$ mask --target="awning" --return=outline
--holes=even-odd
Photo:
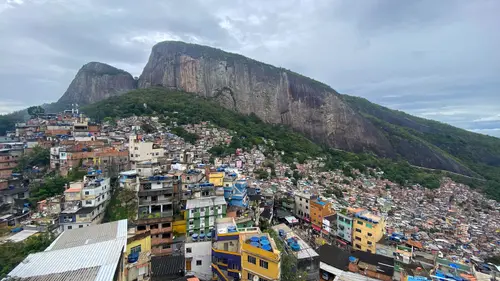
[[[320,232],[321,231],[321,227],[319,227],[313,224],[312,227],[313,229]]]
[[[340,239],[337,239],[337,243],[338,242],[343,245],[347,245],[347,243]]]

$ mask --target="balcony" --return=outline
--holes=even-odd
[[[146,189],[141,186],[139,189],[138,194],[140,196],[154,196],[166,194],[172,194],[174,193],[174,189],[173,187],[169,187],[156,189]]]
[[[148,205],[165,204],[170,203],[173,201],[173,197],[169,198],[158,200],[143,199],[139,199],[139,205],[142,206]]]
[[[173,215],[173,210],[169,210],[169,211],[160,212],[148,213],[139,213],[138,216],[139,219],[154,219],[172,217]]]
[[[172,254],[173,250],[173,249],[169,248],[171,249],[164,249],[152,248],[151,251],[152,254],[157,256],[168,255]]]
[[[165,233],[169,233],[172,232],[173,228],[171,227],[164,227],[166,228],[162,228],[150,229],[150,233],[153,235]]]
[[[151,241],[152,245],[156,245],[165,244],[169,243],[169,244],[173,242],[173,239],[171,238],[152,238]]]

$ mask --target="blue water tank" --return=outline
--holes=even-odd
[[[131,253],[128,257],[128,261],[129,263],[133,263],[137,261],[139,257],[139,253],[137,252],[135,253]]]

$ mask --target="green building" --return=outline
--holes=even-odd
[[[195,234],[206,234],[215,228],[215,224],[216,218],[221,218],[226,217],[227,206],[225,200],[223,196],[217,196],[213,197],[209,197],[194,199],[187,200],[186,205],[186,209],[187,231],[189,235]]]

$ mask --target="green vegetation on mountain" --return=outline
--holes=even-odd
[[[403,185],[412,184],[420,184],[429,188],[438,188],[442,177],[452,175],[459,181],[469,183],[473,181],[476,187],[480,187],[477,183],[483,184],[483,182],[456,175],[441,171],[434,171],[412,166],[406,161],[380,158],[368,153],[358,154],[332,149],[323,148],[285,126],[279,125],[266,124],[254,115],[242,115],[224,108],[210,100],[182,92],[158,88],[135,90],[118,97],[113,97],[95,104],[87,106],[81,109],[91,117],[101,120],[107,117],[111,118],[147,115],[154,115],[176,121],[178,125],[198,123],[202,121],[209,121],[213,124],[237,132],[230,144],[213,147],[210,152],[216,155],[222,156],[234,153],[237,148],[250,148],[256,145],[265,145],[270,156],[273,151],[283,151],[282,160],[289,163],[296,161],[301,163],[307,159],[322,157],[326,160],[325,169],[341,169],[348,175],[352,169],[356,169],[363,173],[367,172],[367,167],[378,168],[385,172],[382,177]],[[487,194],[499,200],[499,195],[494,188],[484,185]]]
[[[500,139],[485,135],[475,133],[448,125],[437,121],[429,120],[413,116],[400,111],[393,110],[370,102],[363,98],[344,95],[343,98],[356,110],[374,123],[377,127],[385,132],[394,141],[412,141],[421,144],[426,144],[437,148],[460,162],[472,171],[471,176],[478,178],[484,178],[484,181],[462,177],[458,179],[472,187],[479,187],[488,195],[493,198],[500,199]],[[407,150],[412,147],[404,147]],[[457,179],[458,175],[452,176]]]

